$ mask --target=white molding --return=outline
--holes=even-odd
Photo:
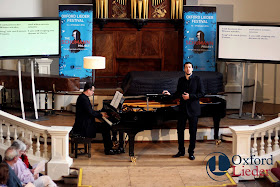
[[[39,73],[42,74],[51,74],[50,67],[50,66],[53,61],[54,60],[46,58],[43,58],[39,59],[35,59],[35,60],[38,64]]]

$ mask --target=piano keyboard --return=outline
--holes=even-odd
[[[111,121],[104,117],[101,118],[105,121],[105,122],[111,126],[114,124],[111,122]]]

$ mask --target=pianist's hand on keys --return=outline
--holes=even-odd
[[[111,126],[112,126],[113,123],[107,119],[109,117],[106,112],[101,112],[102,116],[102,119]]]
[[[106,112],[101,112],[103,118],[108,118],[109,117]]]

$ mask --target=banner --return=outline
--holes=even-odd
[[[92,76],[92,70],[83,68],[83,57],[88,56],[92,56],[92,31],[93,9],[92,5],[59,5],[59,15],[61,18],[61,57],[59,61],[59,75],[79,77],[82,78],[87,78]]]
[[[183,56],[183,63],[188,61],[194,64],[194,71],[215,71],[216,68],[215,55],[216,27],[216,7],[189,6],[184,6],[184,11],[183,16],[184,23]]]

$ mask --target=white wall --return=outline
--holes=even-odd
[[[43,3],[43,7],[44,7],[43,11],[43,15],[47,17],[53,17],[58,16],[58,5],[61,4],[91,4],[92,2],[92,0],[44,0]]]
[[[236,21],[246,21],[265,22],[280,22],[280,1],[278,0],[265,0],[267,1],[261,0],[236,0],[235,5],[236,6],[235,10],[235,14],[234,16]]]
[[[280,22],[280,1],[278,0],[266,0],[268,1],[260,0],[198,0],[198,4],[207,4],[211,5],[215,4],[234,5],[234,21],[238,21],[263,22]]]
[[[0,0],[0,17],[41,17],[42,15],[42,11],[43,7],[42,6],[42,1],[44,0]]]

